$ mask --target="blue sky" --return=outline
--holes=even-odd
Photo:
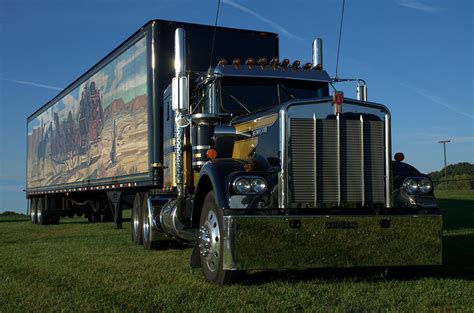
[[[367,80],[369,100],[386,104],[392,111],[392,129],[393,151],[404,151],[407,161],[425,172],[440,169],[443,165],[442,146],[436,142],[442,139],[451,139],[448,149],[448,164],[466,161],[474,163],[473,15],[473,2],[469,0],[437,1],[431,0],[346,0],[339,70],[339,77],[359,77]],[[24,196],[26,152],[26,118],[93,65],[150,19],[157,18],[207,24],[214,24],[216,1],[173,1],[63,0],[0,0],[0,210],[27,211]],[[272,31],[280,34],[280,57],[311,61],[311,40],[316,37],[323,37],[325,70],[334,75],[341,1],[331,0],[256,1],[242,0],[222,0],[219,25],[223,26]],[[342,88],[348,96],[355,97],[354,87],[349,86]]]

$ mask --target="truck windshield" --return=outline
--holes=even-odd
[[[261,111],[281,104],[287,101],[294,100],[326,97],[328,94],[328,84],[321,82],[290,80],[279,80],[264,78],[257,78],[223,77],[221,81],[221,107],[222,111],[232,113],[247,113]]]

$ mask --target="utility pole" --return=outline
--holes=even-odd
[[[442,140],[437,143],[443,144],[444,152],[444,163],[445,181],[445,190],[449,189],[448,188],[447,181],[447,171],[446,166],[447,168],[446,153],[446,144],[451,142],[449,141],[451,140]]]

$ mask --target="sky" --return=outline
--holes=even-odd
[[[392,112],[392,152],[403,151],[406,161],[425,173],[443,168],[443,150],[439,140],[450,139],[447,149],[447,164],[466,161],[474,164],[474,139],[473,2],[469,0],[438,1],[432,0],[346,0],[339,60],[338,77],[362,78],[367,82],[369,100],[385,104]],[[148,21],[152,19],[164,19],[212,25],[215,20],[217,0],[94,0],[0,0],[0,211],[26,212],[25,189],[26,141],[26,118],[86,71]],[[303,63],[311,61],[311,41],[318,36],[323,39],[325,69],[334,77],[342,0],[273,0],[269,1],[221,0],[218,25],[223,26],[268,31],[280,34],[280,58],[299,59]],[[355,97],[355,85],[340,85],[347,97]]]

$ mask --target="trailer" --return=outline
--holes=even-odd
[[[113,220],[117,229],[122,227],[121,210],[132,208],[131,226],[133,242],[149,249],[163,248],[170,239],[193,245],[191,266],[202,267],[206,280],[223,284],[232,282],[236,274],[254,269],[374,266],[433,265],[441,263],[442,219],[433,195],[433,184],[425,174],[409,175],[400,155],[392,162],[391,154],[390,111],[386,106],[368,101],[366,83],[360,79],[332,79],[323,67],[321,39],[313,41],[313,62],[279,60],[278,36],[272,33],[158,20],[146,24],[126,41],[53,99],[28,118],[27,196],[31,221],[36,224],[58,223],[61,216],[85,215],[91,222]],[[346,98],[342,92],[329,89],[341,81],[354,81],[357,85],[357,99]]]

